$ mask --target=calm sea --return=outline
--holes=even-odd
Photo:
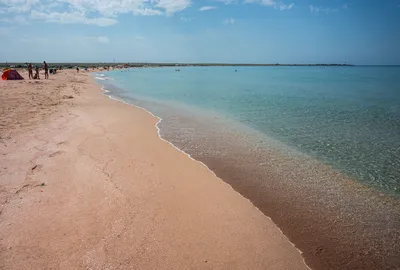
[[[224,124],[237,125],[237,132],[245,132],[243,125],[250,128],[287,146],[295,149],[337,169],[362,182],[392,193],[400,193],[400,67],[190,67],[180,68],[152,68],[110,72],[106,75],[114,79],[111,83],[125,91],[122,96],[145,107],[162,118],[168,118],[172,125],[179,123],[179,129],[191,128],[190,123],[186,126],[179,117],[182,111],[183,116],[201,119],[207,117],[221,122],[216,127],[215,133],[224,131]],[[250,136],[243,135],[246,139]],[[195,149],[201,150],[200,146]]]
[[[110,96],[144,108],[161,118],[160,135],[196,159],[202,161],[222,179],[249,200],[276,223],[295,245],[302,250],[308,264],[317,269],[396,269],[400,264],[400,199],[400,67],[361,67],[197,67],[151,68],[119,70],[94,75]]]

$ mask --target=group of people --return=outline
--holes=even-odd
[[[32,63],[29,63],[28,66],[29,79],[40,79],[39,72],[39,68],[36,64],[35,69],[35,75],[33,75],[33,68]],[[46,61],[43,61],[43,68],[45,72],[45,79],[48,79],[49,77],[48,65],[47,65]]]

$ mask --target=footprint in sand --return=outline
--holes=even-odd
[[[60,155],[64,153],[64,151],[57,151],[49,155],[49,157],[54,157]]]
[[[33,171],[38,170],[42,168],[42,165],[35,165],[30,169]]]
[[[68,145],[69,144],[68,141],[62,141],[58,143],[56,144],[58,145]]]
[[[16,194],[18,194],[24,190],[30,187],[32,185],[28,184],[25,184],[25,185],[18,189],[15,193]]]

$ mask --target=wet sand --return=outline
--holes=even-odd
[[[347,188],[360,190],[341,191],[337,192],[331,190],[329,184],[324,192],[310,189],[308,185],[295,187],[296,183],[279,182],[289,175],[288,179],[295,179],[290,177],[291,171],[284,173],[271,171],[261,175],[259,169],[249,166],[244,166],[238,162],[223,163],[215,158],[206,158],[204,162],[245,197],[251,198],[252,202],[275,222],[296,246],[301,249],[308,265],[315,269],[399,269],[400,263],[399,249],[400,231],[399,205],[398,201],[388,198],[382,198],[374,192],[357,184],[349,183]],[[328,172],[330,179],[335,180],[342,177]],[[297,180],[303,180],[301,175]]]
[[[63,71],[46,81],[0,81],[0,269],[238,269],[308,269],[299,251],[293,246],[272,221],[200,163],[193,160],[163,140],[159,139],[155,125],[159,120],[144,111],[107,98],[85,73],[76,74],[72,71]]]
[[[220,121],[213,123],[212,118],[184,118],[187,113],[179,116],[179,120],[166,118],[161,124],[162,135],[197,159],[203,162],[221,178],[253,203],[276,223],[295,245],[301,249],[308,265],[316,269],[400,269],[400,202],[398,197],[382,193],[371,187],[366,186],[336,170],[267,137],[254,138],[244,137],[245,132],[237,132],[237,127],[231,128]],[[184,125],[186,128],[183,136],[176,135],[181,133]],[[219,132],[222,125],[224,132]]]

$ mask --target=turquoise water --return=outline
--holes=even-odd
[[[179,122],[181,131],[185,126],[184,121],[179,121],[179,115],[171,111],[183,106],[188,111],[193,108],[191,117],[199,117],[205,113],[225,118],[249,127],[263,134],[335,168],[364,183],[391,193],[400,193],[400,67],[184,67],[178,67],[179,71],[174,68],[150,68],[108,72],[104,75],[113,79],[106,81],[118,87],[122,98],[130,98],[132,102],[147,108],[163,118],[175,116],[174,121]],[[157,105],[172,108],[170,113],[166,115],[165,110],[156,110]]]

